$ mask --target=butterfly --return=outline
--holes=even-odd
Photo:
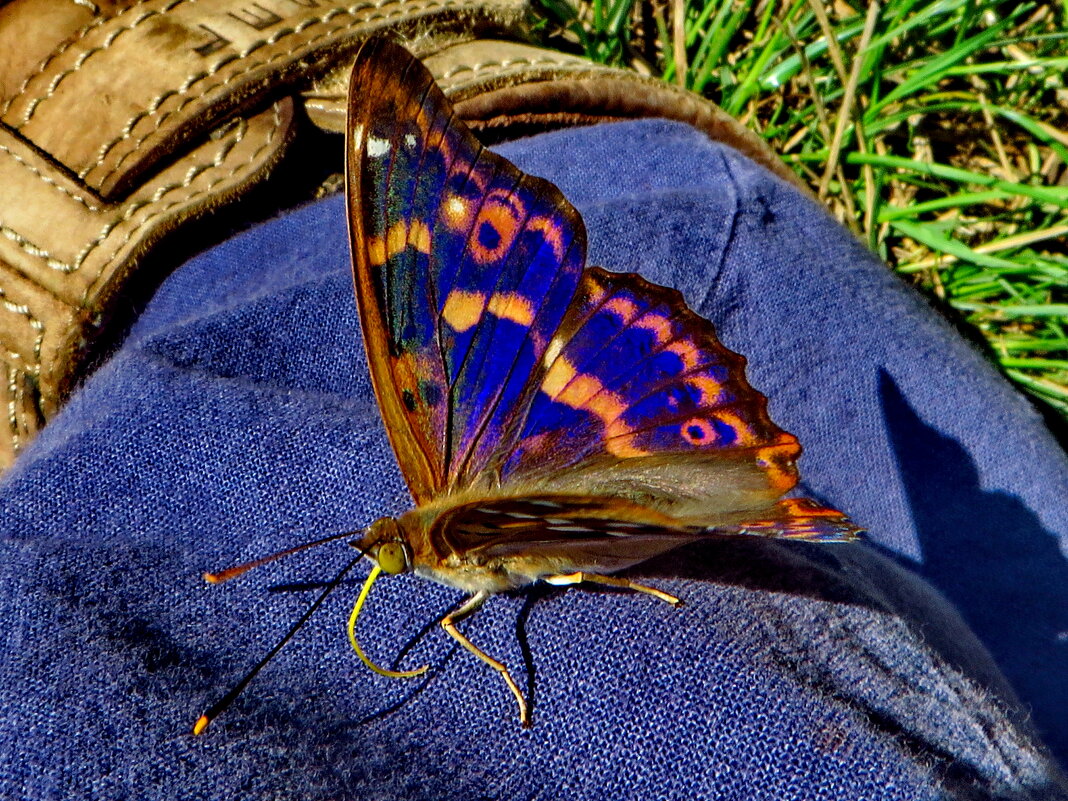
[[[499,673],[518,702],[521,724],[530,723],[528,704],[506,666],[472,643],[456,626],[494,595],[540,581],[558,585],[593,583],[636,590],[678,605],[675,596],[618,576],[618,572],[695,540],[742,535],[829,542],[854,540],[860,530],[843,514],[806,499],[781,499],[798,482],[799,441],[770,421],[766,399],[745,379],[744,358],[721,345],[710,323],[690,310],[679,293],[632,275],[587,266],[584,220],[556,187],[484,148],[458,117],[426,68],[400,45],[376,38],[361,46],[351,75],[346,146],[347,205],[356,297],[371,378],[385,427],[416,508],[398,517],[377,519],[351,543],[375,562],[348,623],[351,643],[365,663],[388,676],[417,675],[416,671],[385,671],[365,657],[354,638],[355,618],[377,574],[410,572],[469,593],[466,601],[440,622],[453,639]]]

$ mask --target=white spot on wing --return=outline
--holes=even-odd
[[[389,140],[373,136],[368,136],[366,144],[366,151],[368,155],[374,158],[380,158],[389,152],[391,146]]]
[[[404,140],[407,146],[413,150],[416,146],[416,139],[415,134],[409,133],[405,135]]]
[[[544,354],[543,363],[546,367],[550,366],[556,359],[562,350],[564,343],[561,337],[554,337],[550,342]]]

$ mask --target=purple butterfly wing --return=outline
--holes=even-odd
[[[710,323],[689,310],[679,292],[649,283],[635,274],[615,274],[594,267],[588,270],[571,310],[551,344],[528,409],[511,451],[501,458],[501,483],[521,482],[554,489],[563,487],[558,477],[567,475],[573,491],[636,498],[675,517],[690,535],[695,529],[715,534],[740,533],[831,540],[851,538],[857,530],[843,515],[810,502],[778,500],[798,482],[796,460],[802,450],[796,438],[775,425],[767,414],[767,399],[746,381],[744,357],[727,349],[718,339]]]
[[[551,183],[524,174],[504,159],[485,150],[459,120],[425,68],[401,47],[376,39],[362,46],[351,78],[347,170],[350,229],[358,303],[372,378],[394,450],[416,502],[423,503],[478,476],[500,441],[500,431],[516,414],[532,373],[564,315],[580,280],[585,254],[585,231],[580,217]]]

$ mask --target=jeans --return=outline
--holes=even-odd
[[[379,663],[431,667],[422,677],[394,681],[370,673],[347,647],[343,627],[360,579],[347,580],[206,735],[190,736],[192,722],[266,652],[352,553],[342,541],[294,555],[223,586],[205,585],[200,574],[405,511],[411,503],[381,426],[358,333],[341,196],[299,208],[192,258],[162,285],[120,349],[91,376],[0,482],[0,623],[0,797],[36,799],[718,798],[820,799],[1068,798],[1056,761],[1068,755],[1068,460],[1033,407],[1000,377],[984,356],[810,200],[741,156],[678,123],[643,121],[550,133],[499,148],[523,169],[555,181],[583,214],[590,232],[590,262],[682,289],[692,307],[713,321],[727,346],[748,356],[751,383],[769,396],[771,417],[803,442],[803,492],[846,511],[869,531],[866,543],[841,545],[738,540],[692,544],[628,573],[685,599],[679,610],[640,594],[542,587],[501,595],[460,626],[475,643],[507,665],[533,703],[533,729],[519,728],[514,700],[498,676],[443,633],[436,621],[463,599],[459,592],[406,575],[379,581],[358,623],[362,646]]]

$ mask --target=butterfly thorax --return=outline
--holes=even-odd
[[[374,522],[357,544],[388,573],[412,572],[421,577],[470,592],[480,591],[499,592],[529,583],[537,577],[511,576],[504,560],[485,556],[451,545],[442,536],[444,519],[448,519],[450,508],[436,507],[420,507],[397,518],[385,517]],[[397,560],[397,545],[403,551],[403,560]]]

